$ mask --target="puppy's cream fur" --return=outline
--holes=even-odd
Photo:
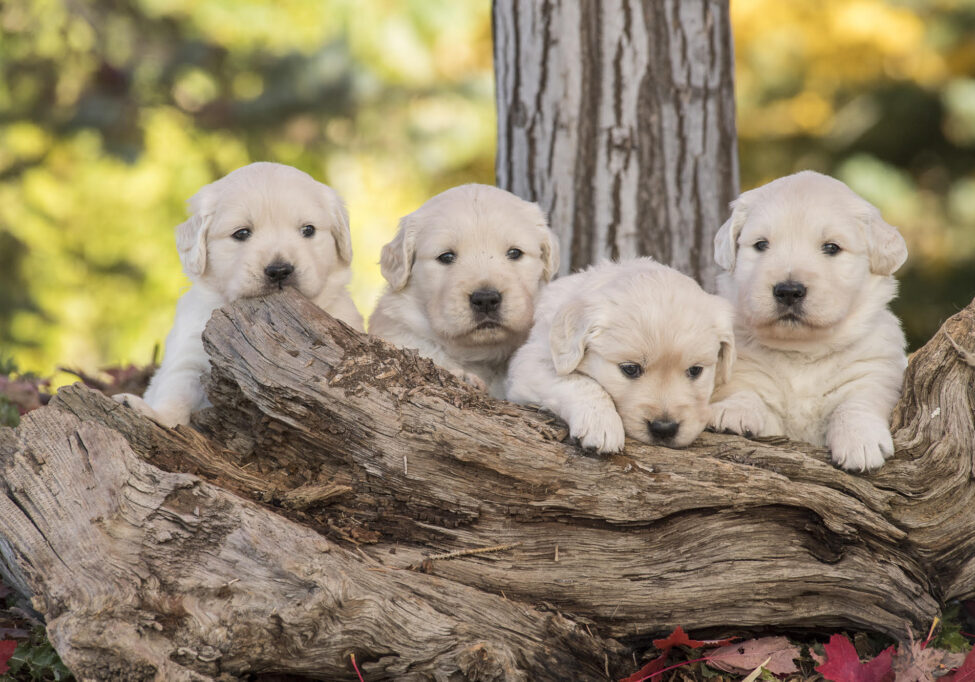
[[[396,237],[381,250],[381,270],[389,285],[369,320],[369,331],[398,346],[417,349],[419,353],[496,397],[503,397],[503,383],[510,355],[523,343],[531,326],[535,299],[541,286],[549,281],[558,268],[558,244],[539,207],[503,190],[485,185],[471,184],[450,189],[428,200],[420,208],[402,219]],[[490,317],[476,311],[471,296],[479,291],[493,291],[500,295],[500,304]],[[445,254],[453,254],[453,263],[437,259]]]
[[[512,357],[507,382],[507,399],[539,405],[563,418],[582,445],[607,453],[622,450],[625,435],[643,442],[678,447],[689,445],[705,427],[710,416],[709,403],[714,385],[728,379],[734,361],[733,312],[727,301],[704,292],[692,279],[647,257],[616,263],[604,262],[579,273],[557,280],[545,288],[539,299],[533,328],[526,344]],[[671,420],[680,426],[671,438],[661,438],[651,433],[650,422]],[[632,362],[642,369],[638,377],[627,376],[621,369]]]
[[[719,292],[735,304],[738,361],[731,381],[716,392],[712,424],[719,429],[758,435],[781,434],[817,445],[829,446],[833,461],[842,468],[861,471],[878,467],[894,452],[888,421],[900,392],[906,362],[905,341],[899,322],[886,306],[896,293],[896,282],[891,276],[907,258],[906,244],[896,229],[883,221],[878,210],[836,179],[806,170],[744,193],[732,204],[734,212],[715,237],[715,261],[727,271],[719,277]],[[807,289],[797,309],[783,307],[772,294],[775,284],[788,281],[802,284]]]
[[[189,201],[191,217],[176,228],[176,241],[183,269],[193,284],[178,302],[173,326],[166,340],[165,355],[143,398],[127,394],[113,396],[167,426],[188,422],[191,413],[208,405],[200,377],[209,372],[209,362],[202,343],[202,332],[214,309],[237,299],[262,295],[283,286],[292,286],[329,313],[361,331],[362,319],[346,290],[352,253],[348,218],[342,200],[334,190],[291,166],[263,162],[247,165],[200,189]],[[274,282],[264,271],[271,264],[289,264],[295,269],[283,282]],[[250,237],[241,242],[231,235],[243,228],[250,229]],[[308,225],[315,228],[309,237],[302,234]]]

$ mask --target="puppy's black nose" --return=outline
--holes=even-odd
[[[787,306],[792,306],[799,302],[806,294],[807,288],[802,284],[791,280],[778,283],[773,287],[773,294],[776,300],[780,303]]]
[[[653,420],[648,422],[648,428],[651,434],[657,438],[663,440],[673,438],[677,433],[681,423],[670,420]]]
[[[471,307],[477,312],[484,313],[491,313],[496,311],[501,304],[502,296],[500,292],[494,289],[479,289],[470,294],[469,298]]]
[[[271,282],[278,283],[284,282],[294,271],[294,266],[289,263],[282,263],[273,263],[265,267],[264,271],[266,276]]]

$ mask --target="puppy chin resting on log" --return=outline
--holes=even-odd
[[[541,405],[564,419],[583,446],[606,453],[621,451],[626,436],[643,442],[671,447],[686,447],[696,439],[708,422],[710,398],[715,385],[727,380],[735,358],[731,306],[721,298],[705,293],[694,280],[647,257],[615,263],[603,262],[584,271],[556,280],[542,292],[530,338],[511,360],[506,393],[512,401]]]

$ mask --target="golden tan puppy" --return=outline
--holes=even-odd
[[[558,267],[558,244],[539,207],[506,191],[486,185],[473,184],[452,188],[434,197],[401,220],[396,237],[382,249],[381,270],[389,285],[369,321],[369,331],[398,346],[417,349],[419,353],[496,397],[503,397],[503,383],[510,355],[524,342],[532,323],[535,298],[541,286],[550,280]]]
[[[294,287],[333,316],[362,331],[362,319],[346,290],[352,253],[348,218],[341,198],[331,188],[312,179],[309,175],[290,166],[261,162],[240,168],[204,187],[189,200],[191,217],[176,228],[176,241],[183,269],[194,284],[178,302],[174,323],[166,341],[165,356],[142,399],[129,393],[113,396],[167,426],[188,422],[191,413],[208,405],[200,380],[210,367],[202,342],[202,332],[214,309],[240,298],[258,296],[285,287]]]
[[[710,414],[709,403],[714,386],[728,378],[735,357],[731,306],[724,299],[705,293],[692,279],[647,257],[616,263],[605,262],[579,273],[556,280],[540,294],[535,323],[527,343],[512,357],[507,382],[508,400],[539,405],[562,417],[582,445],[607,453],[622,450],[625,436],[647,443],[681,448],[691,443],[707,425]]]
[[[903,372],[906,366],[905,341],[899,322],[886,306],[896,293],[896,282],[891,275],[907,258],[906,244],[896,229],[883,221],[878,210],[836,179],[806,170],[742,194],[733,204],[734,212],[715,237],[715,259],[727,272],[719,277],[719,291],[735,304],[738,361],[731,381],[716,392],[713,421],[715,428],[757,435],[781,434],[817,445],[828,445],[834,462],[845,469],[862,470],[879,467],[894,451],[888,421],[900,392]]]

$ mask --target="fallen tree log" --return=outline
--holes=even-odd
[[[371,675],[400,679],[528,679],[523,670],[579,671],[580,679],[601,679],[610,672],[608,656],[618,663],[621,646],[598,638],[556,614],[546,613],[433,576],[381,568],[303,528],[190,475],[162,471],[138,459],[118,433],[55,408],[29,414],[16,435],[8,429],[0,435],[4,495],[0,497],[4,561],[17,586],[28,586],[35,595],[34,606],[47,617],[49,637],[68,666],[82,679],[159,680],[198,680],[274,672],[323,679],[355,679],[349,654]]]
[[[308,651],[332,667],[313,670],[298,662],[286,672],[317,677],[349,676],[348,653],[354,652],[375,677],[433,676],[502,679],[528,670],[535,679],[613,675],[626,667],[626,650],[616,639],[643,637],[673,628],[857,628],[904,637],[909,629],[925,630],[945,600],[975,595],[975,381],[975,303],[957,315],[912,359],[894,424],[897,454],[878,474],[852,475],[832,468],[825,451],[789,441],[708,434],[683,452],[629,442],[622,456],[589,456],[567,441],[565,427],[542,413],[484,397],[416,355],[353,332],[298,296],[285,292],[216,312],[204,336],[213,367],[209,391],[214,407],[199,415],[200,431],[164,429],[95,393],[73,386],[0,439],[1,565],[48,619],[57,648],[76,669],[106,647],[83,622],[103,612],[130,636],[112,658],[206,675],[283,671],[281,660]],[[121,463],[113,475],[86,475],[94,460]],[[281,573],[307,578],[302,592],[277,585]],[[207,500],[197,514],[187,512],[185,489]],[[240,651],[241,631],[261,642],[251,656]],[[372,608],[352,609],[337,595],[348,590]],[[181,648],[218,661],[185,663]],[[188,616],[173,618],[171,605],[189,600]],[[317,628],[298,624],[301,610],[312,613]],[[232,564],[228,547],[256,563]],[[76,520],[69,534],[58,526]]]

